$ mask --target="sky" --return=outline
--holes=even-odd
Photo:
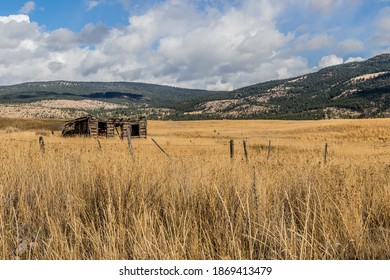
[[[181,87],[214,90],[230,90],[265,81],[299,76],[329,66],[356,61],[361,61],[376,55],[390,52],[390,0],[89,0],[37,0],[33,1],[13,0],[1,0],[0,5],[0,86],[35,81],[67,80],[80,81],[126,81],[151,83]]]

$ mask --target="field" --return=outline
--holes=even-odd
[[[41,123],[0,120],[0,259],[267,259],[390,259],[390,119],[368,120],[288,121],[239,121],[149,122],[147,139],[133,139],[134,159],[130,155],[127,142],[119,139],[100,139],[101,149],[96,138],[62,138],[58,130],[52,135],[51,130],[58,129],[58,123]],[[232,160],[229,151],[230,139],[235,139],[235,154]],[[41,151],[38,141],[40,134],[45,138],[45,152]],[[150,138],[154,138],[170,157],[160,151]],[[248,157],[246,161],[243,149],[243,140],[247,141]],[[329,145],[325,163],[325,143]],[[271,144],[270,154],[267,160],[269,140]]]

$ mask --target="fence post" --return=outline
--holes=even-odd
[[[117,133],[120,139],[123,140],[122,134],[120,134],[117,127],[115,125],[115,130]]]
[[[269,140],[268,151],[267,156],[267,160],[271,159],[270,158],[271,150],[271,140]]]
[[[98,148],[100,151],[102,149],[100,141],[99,136],[97,136]]]
[[[163,149],[153,138],[151,139],[158,148],[169,158],[171,157],[163,150]]]
[[[127,127],[126,131],[127,135],[128,145],[129,151],[132,159],[134,159],[133,146],[132,147],[131,134],[131,127]]]
[[[45,145],[43,136],[40,136],[39,139],[39,143],[41,152],[44,154],[45,152]]]
[[[248,155],[247,148],[247,144],[245,140],[243,140],[243,145],[245,157],[247,162],[248,162]]]
[[[324,160],[324,164],[328,163],[327,162],[328,148],[328,143],[325,144]]]
[[[230,157],[233,158],[234,156],[234,140],[230,140]]]

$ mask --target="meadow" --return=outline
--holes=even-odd
[[[79,137],[63,138],[57,130],[59,122],[41,123],[0,120],[0,260],[23,259],[87,259],[140,259],[144,260],[165,259],[278,259],[287,260],[390,259],[390,119],[371,120],[273,121],[197,121],[190,122],[156,121],[148,122],[148,139],[133,139],[134,158],[130,157],[126,140],[100,138],[100,148],[97,139]],[[235,154],[232,160],[229,151],[230,139],[235,139]],[[41,151],[38,140],[42,134],[45,142],[45,152]],[[155,139],[170,157],[161,152],[151,139]],[[248,145],[248,159],[244,156],[243,139]],[[326,142],[328,146],[327,161],[324,156]],[[269,141],[271,141],[270,157],[267,159]]]

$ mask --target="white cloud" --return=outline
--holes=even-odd
[[[255,81],[263,80],[271,72],[274,77],[279,75],[277,70],[259,75],[258,71],[263,63],[270,63],[275,51],[282,47],[293,38],[291,34],[284,34],[277,30],[274,24],[273,18],[276,12],[267,1],[253,1],[251,6],[245,4],[242,9],[231,9],[224,14],[215,14],[202,15],[186,6],[184,15],[182,8],[176,11],[178,5],[171,5],[163,12],[159,10],[159,16],[149,14],[137,19],[132,19],[133,27],[148,26],[148,31],[144,29],[145,34],[155,33],[160,35],[169,30],[176,30],[175,34],[168,33],[159,40],[158,47],[153,54],[154,59],[162,62],[151,68],[153,76],[161,81],[166,78],[174,83],[178,83],[182,86],[189,86],[202,87],[215,84],[224,85],[235,87],[247,85],[250,76],[256,72]],[[242,80],[242,76],[248,77],[246,83]],[[178,16],[172,17],[172,13]],[[176,24],[179,28],[173,28]],[[133,42],[137,42],[134,37]],[[172,18],[176,19],[173,23]]]
[[[266,80],[301,74],[308,69],[306,60],[298,56],[281,57],[278,51],[295,38],[291,33],[282,33],[277,29],[275,18],[281,10],[279,6],[267,0],[245,0],[240,6],[223,9],[212,9],[200,10],[189,1],[169,0],[159,5],[155,6],[144,13],[130,17],[128,26],[121,28],[108,28],[102,24],[88,24],[79,32],[74,32],[64,28],[46,31],[35,23],[31,23],[27,15],[18,15],[0,18],[0,63],[0,83],[15,83],[33,80],[73,79],[80,80],[100,80],[105,81],[116,80],[139,81],[197,88],[235,88]],[[102,2],[88,1],[91,9]]]
[[[300,75],[313,70],[308,64],[308,59],[302,57],[307,50],[314,54],[326,52],[332,54],[321,59],[318,66],[323,67],[343,63],[343,59],[335,55],[358,56],[363,49],[364,43],[352,37],[339,42],[332,30],[318,32],[309,26],[303,34],[292,28],[280,28],[280,20],[284,19],[282,12],[294,1],[248,0],[237,1],[235,5],[226,5],[226,1],[218,0],[167,0],[153,6],[145,12],[131,16],[126,26],[110,28],[102,24],[87,24],[78,32],[63,28],[49,30],[35,22],[30,22],[28,15],[16,15],[0,18],[0,84],[16,83],[31,80],[53,80],[58,79],[116,81],[120,80],[150,82],[184,87],[218,89],[232,89],[263,81]],[[300,0],[298,6],[307,8],[308,3],[314,8],[325,12],[332,8],[355,0],[326,1]],[[86,8],[93,9],[101,5],[119,4],[130,8],[131,0],[85,0]],[[384,29],[382,22],[387,18],[378,16],[377,25]],[[201,9],[196,5],[200,1],[207,4],[207,8]]]
[[[10,48],[16,50],[17,47],[22,44],[22,42],[29,39],[35,41],[35,31],[38,26],[34,23],[30,23],[29,17],[26,15],[13,15],[6,17],[0,17],[0,50]],[[4,56],[0,59],[5,60],[9,60],[14,57]]]
[[[344,61],[343,58],[339,57],[335,55],[330,55],[322,57],[320,61],[318,66],[319,68],[323,68],[332,66],[336,65],[343,64]]]
[[[28,14],[32,12],[34,10],[35,10],[36,5],[34,1],[30,1],[26,2],[22,8],[21,7],[20,13],[24,14]]]
[[[29,23],[30,21],[30,19],[28,15],[11,15],[9,16],[0,16],[0,23],[1,23],[17,22],[18,23],[25,22]]]
[[[49,33],[45,38],[46,47],[51,50],[55,50],[59,51],[73,48],[78,47],[78,40],[77,35],[73,32],[67,29],[63,28],[59,28]]]
[[[366,60],[365,58],[359,57],[349,57],[345,62],[345,63],[356,62],[361,62]]]
[[[292,53],[286,56],[281,52],[286,44],[293,42],[295,36],[291,33],[282,33],[276,26],[276,21],[280,8],[275,2],[248,0],[241,5],[224,10],[212,9],[200,11],[188,1],[178,1],[170,0],[149,10],[143,14],[131,17],[127,27],[120,29],[110,29],[101,24],[87,25],[78,33],[62,28],[51,31],[44,31],[35,23],[30,23],[28,16],[17,16],[0,18],[0,22],[12,24],[12,28],[0,24],[0,33],[4,36],[0,41],[0,57],[9,57],[0,62],[0,68],[9,75],[1,75],[1,83],[12,83],[30,80],[72,79],[81,80],[124,80],[152,82],[179,86],[214,89],[226,88],[231,89],[266,80],[299,75],[309,71],[307,60]],[[298,38],[304,49],[315,49],[331,45],[335,39],[327,33]],[[334,63],[331,58],[324,58],[320,65],[328,65]],[[90,1],[90,8],[96,7],[101,1]]]

